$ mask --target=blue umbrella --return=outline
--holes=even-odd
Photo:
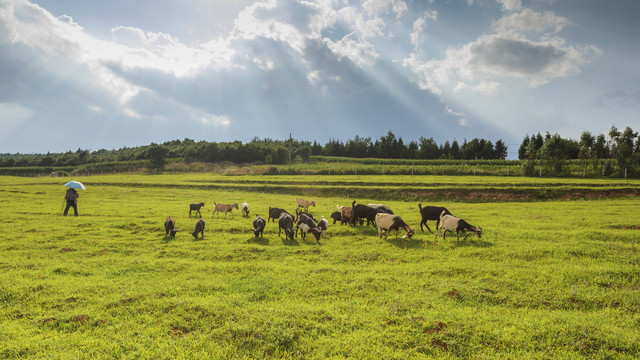
[[[71,181],[63,185],[66,187],[85,190],[86,188],[81,182],[75,181]]]

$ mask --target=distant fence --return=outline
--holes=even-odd
[[[89,164],[76,167],[0,167],[0,175],[33,177],[52,176],[86,176],[116,174],[158,174],[195,172],[228,175],[345,175],[401,175],[498,176],[560,177],[583,178],[638,178],[637,171],[612,167],[605,173],[601,169],[586,167],[578,162],[567,162],[562,171],[553,173],[546,164],[541,162],[534,164],[517,161],[450,161],[402,161],[382,160],[377,163],[371,159],[356,161],[318,161],[323,159],[317,159],[314,163],[297,163],[289,165],[268,165],[250,164],[242,165],[230,163],[190,163],[178,162],[159,167],[150,166],[147,161],[136,161]]]

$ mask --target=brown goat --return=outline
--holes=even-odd
[[[214,210],[212,214],[212,218],[213,218],[213,214],[216,214],[219,219],[219,212],[224,212],[225,219],[227,213],[230,212],[233,214],[232,211],[234,208],[237,209],[239,208],[237,202],[233,204],[216,204],[214,201]]]

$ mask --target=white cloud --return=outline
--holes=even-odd
[[[98,105],[88,105],[87,108],[91,111],[97,114],[103,114],[105,111],[106,110],[102,107]]]
[[[126,108],[125,107],[124,112],[129,118],[140,119],[142,119],[142,115],[141,115],[137,112],[134,110],[130,108]]]
[[[551,31],[554,33],[558,33],[572,23],[565,17],[555,15],[555,13],[551,11],[543,12],[537,12],[528,8],[519,13],[516,13],[503,17],[493,24],[493,28],[499,33],[514,32],[538,32]]]
[[[400,18],[408,11],[408,7],[404,1],[400,0],[367,0],[363,2],[362,7],[366,11],[367,15],[377,17],[387,12],[391,9],[396,15],[396,18]]]
[[[346,57],[361,67],[370,66],[374,64],[381,56],[376,51],[374,46],[355,33],[350,33],[335,43],[329,40],[325,40],[328,47],[340,57]]]
[[[510,11],[516,11],[521,9],[522,8],[522,4],[521,0],[497,0],[502,6],[503,10]]]
[[[204,114],[204,115],[200,117],[200,121],[204,126],[213,127],[220,127],[225,128],[230,126],[231,122],[229,118],[227,116],[210,114]]]
[[[571,23],[568,19],[549,12],[539,13],[526,8],[519,13],[506,15],[492,25],[495,33],[482,35],[477,39],[458,48],[449,48],[444,59],[422,60],[415,53],[404,61],[404,65],[418,76],[418,82],[423,89],[428,89],[437,94],[440,93],[441,87],[448,86],[455,91],[470,89],[485,95],[495,94],[500,87],[503,80],[516,78],[531,87],[537,87],[547,83],[552,79],[576,75],[596,57],[601,54],[601,50],[593,46],[568,46],[565,40],[555,34]],[[518,9],[522,6],[519,1],[501,1],[505,9]],[[522,32],[535,32],[540,34],[538,39],[527,38]],[[413,30],[422,28],[422,22],[416,22]],[[412,44],[415,38],[412,34]]]
[[[410,41],[414,48],[414,51],[418,51],[420,45],[424,39],[424,32],[428,22],[428,20],[433,20],[433,21],[437,20],[437,11],[431,10],[424,13],[424,15],[415,20],[413,24],[413,30],[410,36]]]

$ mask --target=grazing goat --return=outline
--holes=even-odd
[[[301,216],[305,216],[311,218],[313,221],[317,222],[317,220],[311,214],[302,212],[303,211],[298,211],[298,209],[295,210],[295,215],[294,222],[297,222],[299,217]]]
[[[309,206],[314,206],[315,208],[315,202],[302,199],[296,198],[296,201],[299,209],[301,206],[304,210],[304,211],[308,213],[308,210]]]
[[[353,216],[353,209],[352,207],[344,206],[339,207],[339,208],[341,212],[341,226],[345,223],[351,224],[351,219]]]
[[[202,202],[198,204],[190,204],[190,207],[189,216],[191,216],[192,211],[196,211],[195,215],[201,217],[201,213],[200,211],[201,207],[204,207],[204,202]]]
[[[248,216],[249,214],[249,205],[246,201],[242,203],[240,207],[241,209],[242,216]]]
[[[433,233],[427,224],[428,220],[433,220],[436,224],[436,231],[439,228],[440,218],[443,211],[448,215],[453,215],[447,209],[443,207],[429,206],[421,207],[423,206],[419,203],[420,212],[422,219],[420,223],[421,231],[425,232],[423,231],[423,225],[427,227],[430,232]]]
[[[266,222],[264,218],[259,215],[256,215],[256,217],[253,222],[253,227],[252,231],[254,232],[256,238],[257,238],[259,234],[261,238],[263,236],[263,232],[266,225]]]
[[[367,227],[370,223],[375,225],[375,218],[376,214],[380,213],[381,211],[365,205],[359,204],[355,205],[356,201],[354,200],[352,204],[352,212],[353,212],[351,220],[351,225],[355,225],[356,221],[366,219],[367,221]]]
[[[436,233],[436,239],[441,230],[443,230],[442,237],[446,239],[446,231],[455,232],[457,236],[458,241],[461,233],[465,233],[463,240],[466,240],[470,232],[474,232],[480,239],[482,234],[482,230],[480,227],[476,227],[469,224],[464,220],[445,213],[445,211],[443,211],[440,218],[440,224],[438,229]]]
[[[318,222],[318,228],[323,231],[323,232],[327,230],[328,228],[329,223],[327,219],[323,218],[325,217],[323,215],[320,220]]]
[[[216,204],[214,201],[214,210],[212,214],[212,219],[214,214],[218,213],[217,214],[218,219],[219,217],[219,212],[224,212],[225,219],[227,213],[231,212],[233,216],[232,210],[235,209],[233,208],[237,209],[239,208],[237,202],[233,204]]]
[[[380,238],[382,238],[382,233],[386,230],[387,232],[384,238],[386,240],[389,234],[392,230],[396,231],[396,240],[398,236],[398,230],[401,228],[407,232],[403,238],[411,238],[414,234],[414,228],[412,228],[399,216],[390,214],[382,213],[378,213],[375,218],[376,225]]]
[[[296,226],[296,235],[299,228],[300,230],[301,239],[305,239],[307,233],[311,233],[315,238],[318,243],[320,238],[322,234],[322,230],[319,229],[316,222],[310,217],[303,213],[301,213],[297,221]]]
[[[275,222],[276,219],[279,219],[282,213],[286,213],[287,214],[293,218],[293,216],[286,211],[286,210],[278,208],[275,208],[269,207],[269,213],[267,221],[271,220],[272,218]]]
[[[394,213],[389,207],[385,206],[382,204],[368,204],[369,207],[379,210],[384,213],[394,215]]]
[[[335,225],[337,221],[341,221],[342,219],[341,213],[338,211],[336,211],[331,214],[331,218],[333,219],[333,224]]]
[[[164,225],[166,233],[164,237],[168,236],[175,237],[175,235],[177,231],[175,225],[175,220],[171,217],[170,216],[165,220]]]
[[[336,205],[340,212],[340,217],[339,219],[342,225],[345,223],[351,225],[351,220],[353,217],[353,209],[352,207],[344,206],[340,206]],[[358,219],[359,225],[363,226],[363,219]],[[332,217],[333,219],[333,214]]]
[[[197,240],[199,232],[202,236],[203,239],[204,237],[205,221],[201,218],[199,218],[195,225],[195,229],[192,233],[192,234],[196,240]]]
[[[285,232],[285,239],[291,238],[291,240],[294,240],[293,221],[294,223],[293,218],[289,213],[284,212],[280,214],[279,221],[279,236],[281,236],[281,232],[283,228]]]

